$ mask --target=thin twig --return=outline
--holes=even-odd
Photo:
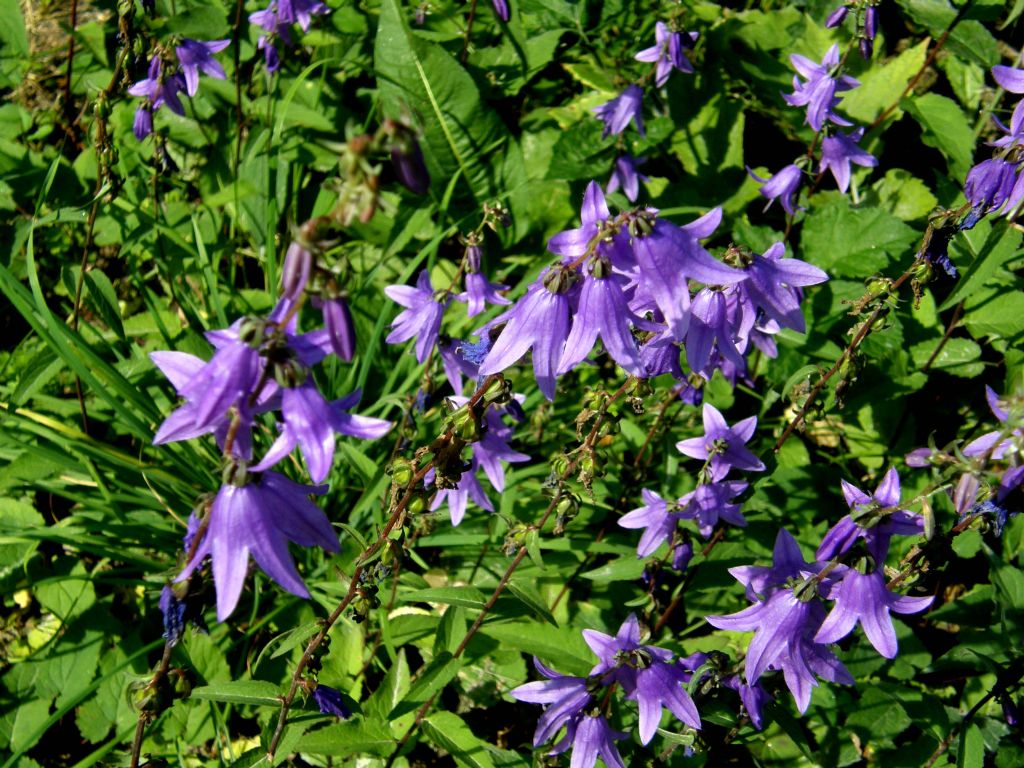
[[[887,292],[882,296],[877,297],[878,304],[866,320],[862,321],[861,325],[853,339],[840,355],[834,364],[826,373],[821,376],[809,393],[804,404],[793,419],[787,426],[773,447],[773,451],[777,453],[792,434],[803,422],[808,412],[813,406],[816,399],[827,383],[840,369],[872,331],[875,323],[886,308],[885,299],[895,294],[912,275],[916,259],[914,264],[890,285]]]
[[[921,368],[922,372],[928,372],[942,350],[951,337],[958,323],[964,307],[964,300],[961,300],[956,306],[942,338],[924,366]]]

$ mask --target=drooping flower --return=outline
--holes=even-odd
[[[655,220],[648,233],[634,239],[634,252],[640,275],[638,292],[649,298],[661,312],[676,341],[683,341],[686,337],[689,323],[690,297],[688,281],[692,279],[710,285],[732,285],[745,279],[744,274],[716,260],[700,245],[699,238],[709,237],[721,220],[721,210],[716,208],[688,225],[680,227],[662,219]]]
[[[184,116],[184,109],[178,96],[185,88],[185,81],[180,73],[164,74],[161,57],[157,55],[150,60],[147,78],[136,83],[127,90],[130,95],[145,98],[146,101],[136,112],[133,130],[138,140],[142,142],[152,131],[152,114],[165,104],[174,113]]]
[[[469,499],[488,512],[494,512],[493,504],[487,496],[476,474],[479,464],[474,458],[462,473],[457,484],[454,488],[439,488],[430,505],[431,511],[435,511],[446,503],[448,507],[452,526],[458,526],[464,518]],[[430,483],[435,478],[431,473],[424,479]]]
[[[692,48],[698,37],[698,33],[690,33],[672,32],[664,22],[658,21],[655,28],[656,40],[655,45],[636,54],[634,58],[638,61],[645,62],[656,62],[656,73],[655,82],[658,87],[663,86],[668,80],[673,68],[685,73],[693,73],[694,69],[684,54],[685,50]]]
[[[768,199],[765,209],[766,211],[776,199],[780,200],[783,209],[790,215],[795,215],[795,210],[793,198],[800,185],[802,178],[802,171],[795,165],[791,164],[785,167],[768,179],[764,179],[758,176],[747,166],[747,171],[750,176],[763,185],[759,191],[761,195]]]
[[[504,22],[508,22],[510,15],[509,7],[507,0],[492,0],[492,4],[496,15]]]
[[[353,714],[345,703],[340,691],[331,687],[319,683],[313,692],[313,698],[319,709],[322,714],[335,716],[341,719],[348,719]]]
[[[859,128],[847,135],[838,132],[833,136],[827,137],[822,140],[822,153],[819,172],[823,173],[827,169],[831,171],[840,190],[845,193],[849,185],[850,177],[850,162],[866,167],[875,167],[879,163],[875,157],[861,148],[857,144],[863,135],[863,128]]]
[[[532,348],[533,352],[533,369],[539,388],[548,400],[554,400],[556,380],[556,371],[569,330],[570,301],[564,292],[551,292],[542,278],[531,286],[528,292],[503,316],[505,324],[480,366],[479,372],[483,377],[500,372],[513,365]]]
[[[606,125],[601,138],[605,138],[610,134],[620,135],[625,129],[631,120],[635,123],[637,130],[641,136],[645,135],[644,127],[641,113],[643,93],[642,89],[636,85],[629,85],[621,95],[602,105],[593,109],[594,114]]]
[[[482,250],[476,241],[470,241],[466,248],[463,258],[465,269],[464,285],[466,290],[456,298],[467,303],[467,316],[472,317],[484,312],[486,303],[501,305],[510,305],[511,301],[500,295],[498,291],[508,290],[508,286],[491,283],[481,271]]]
[[[262,570],[288,592],[304,598],[310,597],[288,550],[289,541],[305,546],[319,546],[332,553],[340,550],[337,537],[323,512],[308,499],[309,494],[324,494],[327,486],[300,485],[273,471],[251,476],[238,470],[237,482],[223,485],[211,505],[207,529],[191,560],[178,577],[178,582],[188,578],[207,556],[211,557],[216,593],[218,621],[225,621],[235,609],[247,574],[250,554]]]
[[[746,292],[752,302],[770,318],[783,326],[803,333],[806,326],[800,307],[801,292],[797,289],[828,281],[828,275],[819,268],[797,259],[784,258],[785,248],[783,242],[776,242],[761,255],[753,254],[744,271],[748,278],[739,288]]]
[[[586,678],[563,675],[546,667],[534,656],[534,667],[548,679],[524,684],[510,691],[510,695],[517,700],[530,703],[548,705],[538,722],[533,741],[534,746],[538,747],[550,740],[564,726],[567,733],[556,748],[560,746],[562,752],[571,745],[579,722],[592,699]]]
[[[645,373],[630,326],[643,327],[648,324],[630,311],[623,290],[622,279],[611,273],[611,265],[596,258],[583,282],[578,304],[556,373],[562,375],[577,365],[589,354],[600,336],[610,357],[627,372],[641,378]]]
[[[626,738],[627,734],[613,730],[603,716],[584,715],[577,724],[572,742],[573,753],[570,768],[593,768],[599,756],[608,768],[626,768],[614,742]],[[551,754],[556,754],[563,750],[556,748]]]
[[[806,122],[816,131],[820,131],[826,119],[841,126],[850,126],[849,122],[841,118],[833,111],[840,101],[836,94],[850,90],[860,85],[857,80],[845,74],[834,79],[833,74],[839,63],[839,45],[834,45],[829,48],[820,64],[798,54],[791,54],[790,59],[799,76],[793,77],[794,93],[782,95],[787,103],[793,106],[807,106]],[[799,75],[805,78],[805,82],[800,81]]]
[[[724,478],[732,468],[750,471],[764,471],[765,465],[744,446],[752,438],[758,419],[754,416],[739,421],[732,427],[728,426],[720,412],[712,405],[705,403],[703,409],[704,436],[681,441],[676,444],[676,448],[682,453],[693,458],[709,461],[712,481],[718,482]]]
[[[181,44],[175,49],[186,85],[186,90],[189,96],[193,96],[197,93],[200,71],[216,79],[225,79],[226,75],[223,68],[212,55],[221,51],[230,44],[231,40],[205,41],[199,41],[184,39]]]
[[[933,597],[909,597],[897,595],[887,589],[883,573],[880,567],[870,573],[864,574],[854,569],[849,569],[837,586],[832,588],[829,599],[836,601],[834,607],[815,635],[815,643],[835,643],[849,634],[860,622],[868,639],[877,651],[886,658],[895,658],[897,651],[897,640],[889,611],[904,614],[918,613],[932,604]]]
[[[985,214],[996,212],[1005,206],[1007,211],[1013,210],[1024,198],[1024,174],[1018,175],[1017,165],[997,157],[983,161],[972,168],[968,173],[964,190],[968,201],[976,208],[983,209]]]
[[[402,343],[416,336],[415,350],[418,363],[423,363],[437,342],[442,316],[445,308],[450,301],[450,297],[446,293],[439,299],[432,286],[428,270],[422,270],[419,274],[416,286],[392,285],[385,288],[385,292],[388,297],[405,308],[392,323],[392,329],[385,341],[390,344]]]
[[[626,154],[617,158],[613,167],[612,175],[606,187],[606,193],[611,194],[621,187],[625,195],[630,202],[635,202],[639,193],[639,182],[649,180],[646,176],[638,172],[637,167],[643,158],[638,159]]]

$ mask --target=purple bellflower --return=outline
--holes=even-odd
[[[637,548],[637,558],[644,558],[654,553],[663,542],[668,540],[676,529],[680,514],[668,512],[668,504],[659,494],[648,489],[642,489],[641,493],[644,505],[622,516],[618,521],[619,526],[629,529],[645,529],[640,538]]]
[[[605,138],[610,134],[620,135],[632,119],[640,135],[645,136],[644,126],[641,113],[643,93],[642,89],[636,85],[629,85],[621,95],[598,107],[594,108],[593,112],[605,125],[601,138]]]
[[[791,164],[785,167],[768,179],[761,178],[747,166],[747,171],[750,176],[763,185],[759,191],[761,195],[768,199],[765,209],[766,211],[777,198],[784,209],[789,215],[795,215],[794,196],[799,188],[802,178],[802,171],[795,165]]]
[[[633,613],[622,624],[615,637],[593,630],[584,630],[583,635],[588,645],[599,659],[599,663],[591,670],[591,677],[609,675],[624,688],[627,700],[637,700],[640,716],[639,731],[642,744],[649,743],[659,724],[663,705],[682,722],[696,729],[701,727],[699,715],[691,697],[684,687],[685,672],[673,662],[671,651],[641,643],[639,622]]]
[[[745,527],[748,523],[740,511],[742,505],[730,503],[732,499],[745,491],[748,487],[747,483],[739,481],[724,481],[715,483],[700,485],[693,491],[680,498],[678,503],[681,510],[679,514],[681,519],[694,519],[702,536],[706,539],[710,537],[720,519],[739,527]]]
[[[690,299],[688,281],[692,279],[710,285],[732,285],[745,279],[743,273],[727,266],[715,259],[700,245],[699,238],[709,237],[721,220],[721,210],[716,208],[690,224],[680,227],[660,219],[655,221],[648,234],[634,238],[634,256],[639,266],[641,288],[661,312],[675,340],[682,341],[686,338],[689,322]]]
[[[827,18],[824,26],[827,28],[836,28],[843,22],[848,14],[849,10],[847,5],[843,4],[836,8]]]
[[[728,302],[723,291],[703,288],[693,298],[690,309],[690,318],[685,347],[688,365],[693,372],[706,373],[712,358],[712,352],[715,348],[724,356],[740,367],[745,367],[745,359],[738,348],[734,330],[730,321]]]
[[[749,279],[740,285],[740,289],[746,292],[751,301],[770,318],[783,326],[802,333],[807,328],[800,307],[800,288],[825,282],[829,279],[827,274],[820,269],[797,259],[783,258],[785,247],[782,241],[774,244],[762,255],[754,254],[745,271]]]
[[[836,577],[847,569],[840,565],[828,576],[822,577],[820,563],[806,564],[794,539],[783,528],[776,540],[772,567],[738,567],[729,570],[746,587],[748,599],[755,601],[753,605],[732,615],[706,617],[709,623],[721,629],[756,632],[746,654],[745,675],[748,686],[753,686],[764,672],[771,668],[780,669],[800,711],[806,711],[813,687],[817,685],[816,676],[835,683],[853,684],[853,678],[826,645],[815,643],[813,637],[825,619],[825,610],[815,595],[815,588],[826,591],[830,589]]]
[[[288,551],[289,540],[303,546],[319,546],[332,553],[340,550],[337,537],[323,512],[309,500],[308,494],[325,494],[327,487],[300,485],[275,472],[266,472],[261,475],[244,477],[244,485],[227,484],[221,487],[211,506],[208,528],[194,555],[177,579],[181,581],[189,577],[207,556],[211,557],[216,593],[218,621],[226,621],[237,605],[246,576],[250,554],[264,572],[286,590],[306,599],[309,594]]]
[[[494,323],[504,320],[505,324],[480,366],[479,375],[486,376],[501,372],[513,365],[533,348],[533,369],[539,388],[548,400],[553,401],[556,387],[556,371],[569,330],[570,301],[565,292],[553,292],[545,283],[558,284],[558,279],[549,272],[550,281],[543,277],[531,286],[526,295],[520,299],[503,315],[495,319]]]
[[[820,65],[799,54],[792,54],[789,59],[799,74],[793,79],[794,90],[793,94],[782,94],[785,101],[792,106],[807,106],[806,122],[816,131],[820,131],[826,119],[841,126],[850,126],[849,122],[839,117],[833,111],[839,100],[836,94],[853,89],[859,85],[858,80],[843,74],[837,80],[832,74],[839,64],[839,45],[833,45],[826,53]],[[805,82],[801,83],[799,75],[805,78]]]
[[[845,193],[849,185],[850,177],[850,162],[866,167],[875,167],[879,163],[875,157],[857,145],[863,134],[863,128],[859,128],[847,135],[838,132],[835,136],[827,137],[822,140],[822,153],[819,172],[823,173],[827,169],[831,171],[840,190]]]
[[[423,364],[437,342],[443,313],[451,298],[445,293],[440,300],[433,288],[427,270],[422,270],[418,277],[416,287],[401,285],[393,285],[385,288],[385,292],[388,297],[405,308],[396,318],[391,325],[392,330],[386,338],[386,343],[393,344],[404,342],[416,337],[415,351],[418,362]]]
[[[322,714],[329,715],[342,719],[347,719],[352,716],[352,712],[345,703],[341,694],[337,689],[324,685],[320,684],[313,691],[313,699]]]
[[[554,753],[565,751],[572,743],[576,733],[577,727],[592,699],[587,679],[564,675],[548,668],[534,656],[534,665],[538,671],[549,679],[524,684],[510,691],[512,698],[530,703],[547,705],[538,722],[533,741],[534,746],[538,747],[547,742],[564,726],[566,730],[565,736],[555,747]]]
[[[175,49],[185,81],[187,94],[192,97],[197,93],[200,71],[216,79],[226,79],[226,73],[218,61],[212,55],[219,52],[230,44],[230,40],[222,40],[205,42],[186,39]]]
[[[698,33],[688,33],[672,32],[664,22],[658,21],[655,28],[656,40],[655,45],[636,54],[634,58],[638,61],[656,63],[656,84],[659,88],[666,83],[673,69],[686,73],[693,73],[694,69],[685,55],[684,50],[692,48],[698,37]]]
[[[464,281],[466,291],[459,295],[458,299],[467,303],[467,316],[472,317],[484,312],[486,303],[501,305],[510,305],[511,301],[500,295],[498,291],[507,290],[509,286],[492,284],[481,271],[481,262],[482,250],[478,244],[471,242],[467,247],[463,258],[466,270]]]
[[[1014,210],[1024,199],[1024,174],[1018,173],[1018,165],[996,157],[980,162],[969,171],[965,184],[965,195],[974,208],[987,214],[997,212],[1003,209],[1008,213]]]
[[[593,768],[596,764],[597,758],[600,757],[608,768],[627,768],[613,741],[625,739],[628,735],[611,729],[604,717],[587,715],[581,718],[576,728],[573,743],[573,755],[569,768]]]
[[[462,474],[455,488],[439,488],[430,505],[430,510],[435,511],[445,504],[448,505],[452,526],[458,526],[464,518],[469,499],[488,512],[494,512],[493,504],[487,496],[476,474],[479,464],[475,458]],[[433,482],[435,476],[432,469],[425,479],[428,483]]]
[[[716,482],[722,480],[732,468],[750,471],[764,471],[765,465],[744,446],[753,435],[758,419],[754,416],[738,421],[733,427],[729,427],[720,412],[712,405],[705,403],[703,409],[704,436],[681,441],[676,444],[676,448],[682,453],[693,458],[709,461],[711,479]]]
[[[843,495],[852,513],[843,518],[825,534],[815,556],[822,561],[837,559],[851,549],[858,539],[864,540],[871,555],[877,564],[885,561],[892,535],[915,535],[923,532],[924,522],[921,516],[899,508],[901,491],[899,476],[895,468],[890,468],[871,497],[845,480],[841,481]]]
[[[357,391],[332,403],[327,401],[317,389],[311,377],[298,386],[282,389],[281,408],[284,419],[280,434],[258,465],[252,467],[252,471],[262,472],[277,464],[291,453],[297,444],[301,451],[311,479],[316,483],[322,482],[327,476],[333,463],[335,447],[335,433],[365,439],[377,439],[391,430],[392,424],[385,420],[350,414],[346,411],[358,402],[361,392]]]
[[[581,209],[581,227],[560,232],[550,238],[547,245],[549,251],[568,260],[574,260],[587,255],[596,253],[607,257],[613,265],[620,269],[629,268],[634,262],[628,236],[624,231],[617,231],[610,225],[611,215],[601,188],[596,182],[591,181],[586,188]]]
[[[556,375],[562,375],[580,363],[592,350],[599,336],[612,359],[630,374],[641,377],[645,375],[636,344],[630,329],[630,323],[638,327],[645,327],[649,324],[632,313],[628,307],[621,279],[611,273],[611,265],[598,257],[591,263],[591,271],[584,279],[577,310],[572,321],[572,328],[567,338]]]
[[[620,188],[630,202],[635,202],[639,194],[639,181],[648,181],[648,177],[638,172],[637,168],[644,158],[635,158],[627,154],[617,158],[613,167],[612,175],[605,190],[609,195]]]
[[[137,109],[133,129],[136,137],[140,142],[152,132],[152,114],[165,104],[173,113],[184,116],[184,110],[178,95],[186,86],[184,77],[177,73],[168,75],[163,72],[161,59],[158,54],[151,59],[148,70],[148,77],[131,86],[128,90],[129,95],[146,98],[146,102]]]
[[[894,594],[887,589],[882,569],[878,568],[871,573],[863,574],[854,569],[848,569],[839,584],[832,588],[829,598],[835,601],[835,606],[816,633],[814,640],[819,643],[834,643],[851,633],[859,621],[872,645],[883,656],[890,659],[895,657],[897,652],[897,640],[889,610],[904,614],[916,613],[926,609],[933,602],[933,597],[907,597]]]

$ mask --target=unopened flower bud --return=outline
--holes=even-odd
[[[869,5],[865,12],[864,23],[864,33],[867,39],[873,41],[877,32],[877,7],[873,5]]]
[[[828,17],[825,23],[825,28],[834,28],[840,25],[845,19],[848,13],[849,8],[845,5],[842,5],[834,10]]]
[[[292,242],[287,250],[282,269],[281,279],[283,297],[295,301],[305,289],[311,273],[313,260],[311,253],[296,242]]]
[[[399,486],[406,486],[411,482],[414,475],[414,470],[412,464],[406,459],[400,457],[393,460],[388,468],[388,472],[392,477],[394,483]]]
[[[415,194],[422,195],[428,191],[430,184],[430,178],[422,151],[416,139],[409,134],[403,142],[393,145],[391,151],[391,157],[393,165],[399,180],[402,184]]]
[[[342,297],[318,301],[323,316],[325,327],[332,350],[341,360],[350,361],[354,354],[356,340],[355,335],[354,321],[346,301]]]

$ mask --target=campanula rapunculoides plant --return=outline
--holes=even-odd
[[[0,266],[5,342],[0,354],[0,581],[3,594],[0,765],[456,766],[1022,765],[1024,488],[1024,117],[1020,3],[628,3],[291,0],[10,3],[0,27],[0,211],[6,258]]]

